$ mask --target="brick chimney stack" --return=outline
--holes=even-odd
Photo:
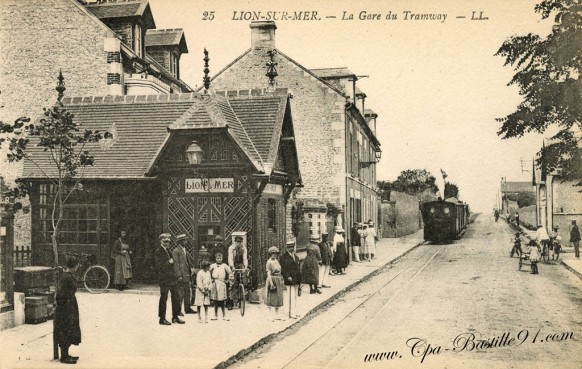
[[[277,27],[274,21],[254,21],[250,23],[251,33],[251,47],[253,51],[261,50],[264,51],[269,51],[275,49],[275,31]]]

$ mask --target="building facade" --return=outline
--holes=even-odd
[[[346,68],[308,69],[285,54],[275,46],[275,23],[271,21],[251,22],[251,48],[215,75],[211,81],[210,89],[218,90],[232,88],[247,91],[267,86],[269,82],[265,65],[270,62],[277,63],[275,83],[278,87],[288,88],[292,96],[296,142],[304,187],[295,194],[295,200],[302,203],[306,220],[309,224],[310,233],[320,233],[322,228],[328,223],[326,213],[329,205],[341,209],[343,215],[334,221],[348,229],[352,221],[378,221],[378,194],[376,190],[376,169],[373,163],[381,147],[371,127],[375,127],[377,115],[371,111],[366,118],[364,104],[365,96],[356,86],[357,76]],[[288,232],[288,238],[294,237]]]
[[[59,246],[60,261],[69,253],[85,253],[95,255],[99,263],[109,265],[111,245],[123,229],[127,232],[132,254],[134,277],[139,281],[154,282],[154,249],[159,246],[158,235],[163,232],[188,235],[189,252],[196,267],[205,256],[200,248],[209,249],[215,245],[215,237],[220,234],[226,240],[221,249],[225,253],[234,232],[245,233],[250,264],[257,282],[263,281],[268,246],[284,247],[286,230],[285,206],[292,190],[301,183],[295,144],[291,108],[286,90],[269,93],[263,91],[235,97],[203,94],[186,94],[65,98],[62,102],[84,128],[105,130],[112,120],[117,122],[113,137],[87,147],[95,159],[95,165],[87,168],[82,179],[82,190],[77,190],[64,207],[64,218]],[[41,149],[32,149],[31,154],[37,165],[25,163],[23,178],[32,184],[31,199],[33,260],[35,264],[52,265],[52,255],[50,218],[54,189],[45,179],[39,167],[50,173],[50,160]],[[187,159],[191,149],[201,154],[195,162]]]

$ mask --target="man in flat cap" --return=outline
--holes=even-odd
[[[184,324],[185,322],[179,318],[180,309],[179,300],[179,291],[177,285],[177,279],[174,267],[174,261],[169,246],[170,246],[171,236],[169,233],[162,233],[159,237],[161,245],[156,249],[155,253],[158,281],[160,288],[160,296],[158,313],[160,325],[172,325],[169,321],[166,320],[166,308],[168,293],[171,293],[172,311],[172,323]]]
[[[234,275],[234,282],[231,286],[229,295],[229,299],[227,302],[227,306],[229,310],[233,308],[233,301],[238,301],[240,297],[239,295],[239,290],[237,287],[242,282],[241,279],[243,274],[247,272],[236,271],[235,269],[248,269],[248,264],[247,249],[243,243],[244,237],[237,235],[234,240],[235,242],[228,249],[228,264]]]
[[[196,313],[190,308],[191,296],[191,291],[190,287],[191,281],[191,273],[192,267],[189,259],[188,258],[188,252],[186,248],[187,241],[187,237],[185,234],[181,234],[176,237],[176,239],[178,246],[173,250],[172,255],[174,262],[174,268],[178,282],[179,298],[179,302],[180,310],[184,305],[184,313],[189,314]]]

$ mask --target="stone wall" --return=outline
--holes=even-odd
[[[109,68],[107,61],[107,54],[104,50],[104,41],[112,33],[74,0],[46,0],[40,1],[2,0],[0,8],[0,79],[2,81],[0,99],[0,120],[10,122],[21,116],[27,116],[34,120],[41,116],[45,107],[49,107],[56,102],[57,94],[55,89],[60,69],[65,77],[66,96],[92,95],[107,95],[110,91],[107,85],[107,75]],[[16,215],[15,230],[15,245],[30,245],[30,215],[20,213]],[[0,172],[13,178],[18,176],[21,170],[20,166],[8,166],[0,160]]]
[[[278,73],[276,80],[276,88],[288,88],[292,95],[291,106],[300,169],[304,186],[297,194],[297,199],[308,199],[319,200],[324,204],[328,202],[339,204],[345,203],[345,122],[345,98],[318,80],[289,59],[278,53],[276,57]],[[211,82],[210,90],[232,90],[266,88],[268,84],[265,63],[269,60],[264,50],[259,49],[246,54]]]
[[[381,205],[382,220],[382,237],[399,237],[416,232],[421,228],[421,214],[419,208],[419,202],[417,197],[395,191],[391,191],[390,196],[390,201],[383,201]]]

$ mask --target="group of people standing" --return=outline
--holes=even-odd
[[[370,261],[375,258],[376,250],[377,233],[372,220],[370,220],[366,223],[354,222],[350,235],[351,237],[351,242],[353,253],[353,258],[355,262]]]
[[[172,252],[169,248],[171,235],[163,232],[160,236],[160,246],[156,251],[156,264],[158,271],[158,282],[160,286],[160,296],[158,314],[160,325],[182,324],[186,323],[179,317],[184,315],[198,313],[198,323],[208,323],[208,308],[212,301],[214,305],[214,317],[210,320],[217,320],[220,307],[222,320],[227,321],[225,306],[226,301],[233,298],[232,294],[237,292],[234,290],[228,291],[229,281],[233,281],[237,285],[236,277],[240,278],[240,274],[235,274],[234,270],[248,270],[247,250],[243,243],[243,238],[239,236],[235,237],[235,243],[228,248],[228,264],[224,264],[224,255],[221,247],[215,247],[210,254],[214,259],[214,264],[207,260],[202,261],[200,270],[196,274],[196,282],[194,304],[197,308],[195,312],[191,307],[191,279],[194,266],[186,248],[187,236],[183,234],[176,236],[177,245]],[[167,299],[170,293],[172,308],[172,322],[166,321]],[[204,310],[204,320],[202,316],[202,310]]]

